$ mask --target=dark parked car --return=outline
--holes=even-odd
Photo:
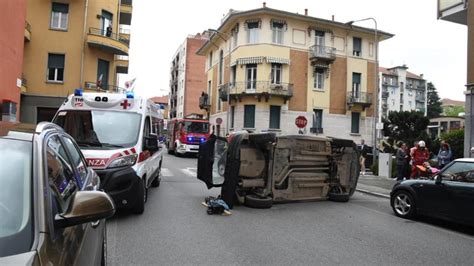
[[[100,180],[93,170],[87,166],[80,150],[74,140],[55,124],[41,122],[38,126],[0,122],[0,265],[97,265],[106,263],[106,240],[105,219],[113,215],[116,209],[111,198],[105,193],[97,190],[100,184]]]
[[[391,193],[391,205],[396,215],[405,218],[411,218],[418,214],[430,216],[470,225],[474,225],[474,159],[457,159],[448,165],[435,175],[429,179],[406,180],[395,184]]]

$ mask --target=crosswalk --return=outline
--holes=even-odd
[[[162,177],[170,177],[182,175],[184,174],[184,175],[192,177],[196,177],[197,173],[197,168],[193,167],[186,167],[188,168],[178,169],[172,170],[168,168],[163,168],[161,169],[161,173]]]

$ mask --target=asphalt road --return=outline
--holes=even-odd
[[[206,196],[220,194],[218,189],[207,190],[204,183],[196,179],[196,158],[178,158],[165,154],[163,166],[161,187],[149,189],[148,199],[144,215],[134,215],[122,211],[108,222],[108,262],[112,265],[163,265],[204,264],[208,265],[249,264],[271,264],[282,265],[321,264],[384,265],[391,264],[466,265],[474,265],[474,229],[423,218],[415,221],[405,220],[394,216],[387,199],[356,193],[349,203],[324,202],[305,202],[274,205],[271,209],[261,210],[238,206],[233,210],[231,216],[206,215],[206,208],[200,204]]]

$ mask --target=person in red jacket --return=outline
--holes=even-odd
[[[429,157],[429,152],[427,148],[425,146],[425,142],[422,140],[420,140],[417,147],[413,150],[412,155],[412,169],[411,173],[410,178],[414,178],[418,176],[418,171],[417,166],[419,165],[423,166],[424,163],[428,161]]]

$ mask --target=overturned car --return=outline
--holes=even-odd
[[[309,200],[330,200],[342,202],[347,202],[354,192],[356,187],[359,175],[358,151],[355,143],[351,140],[301,135],[276,135],[272,133],[257,133],[238,132],[230,140],[212,135],[207,142],[201,144],[199,149],[198,166],[198,179],[204,181],[209,189],[213,187],[221,187],[221,198],[232,208],[235,203],[239,203],[256,208],[270,208],[274,202],[283,202]]]

